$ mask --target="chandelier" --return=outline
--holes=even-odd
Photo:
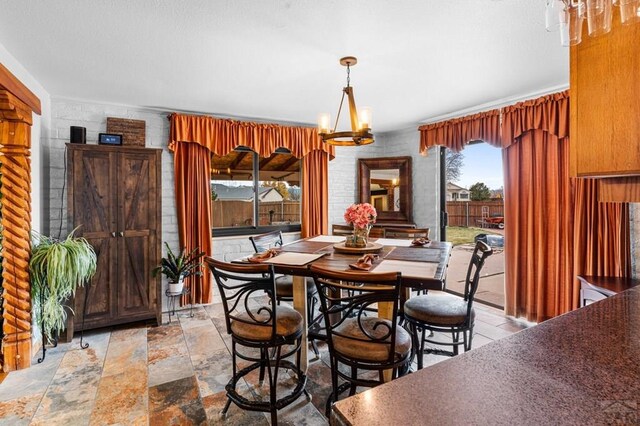
[[[581,43],[583,23],[586,16],[589,37],[595,37],[611,31],[612,21],[612,7],[616,4],[620,9],[620,15],[622,24],[628,25],[633,23],[640,22],[640,0],[546,0],[545,21],[547,31],[559,31],[562,46],[569,46]]]
[[[353,88],[350,84],[350,67],[357,64],[357,58],[348,56],[340,59],[340,64],[347,67],[347,85],[343,89],[342,97],[333,129],[329,129],[330,121],[330,114],[326,113],[319,114],[318,119],[318,132],[323,141],[329,145],[344,146],[358,146],[370,144],[374,142],[373,136],[371,132],[371,109],[366,107],[361,109],[358,114],[355,103]],[[351,124],[351,131],[336,131],[345,97],[345,94],[348,100],[349,112]]]

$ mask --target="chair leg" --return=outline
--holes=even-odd
[[[452,350],[453,348],[453,355],[456,356],[458,355],[459,351],[458,352],[459,342],[459,332],[453,331],[452,334],[453,338],[453,342],[454,344]]]
[[[277,414],[276,403],[277,399],[276,394],[276,389],[277,371],[272,372],[272,368],[270,360],[267,360],[266,364],[269,381],[270,405],[271,421],[272,425],[277,425]]]
[[[330,419],[330,413],[333,402],[337,401],[338,397],[338,373],[337,375],[338,368],[338,364],[334,357],[331,357],[331,371],[332,389],[332,393],[328,396],[325,411],[325,416]]]
[[[473,327],[472,327],[467,331],[468,334],[466,347],[465,345],[465,352],[471,350],[473,337]]]
[[[418,368],[419,370],[423,368],[423,360],[424,352],[426,328],[423,328],[421,334],[418,356]]]
[[[352,366],[351,369],[351,377],[353,381],[352,382],[350,387],[349,396],[351,396],[355,395],[357,386],[356,387],[355,380],[357,380],[357,368]]]
[[[266,355],[266,351],[268,351],[264,348],[260,348],[260,357],[261,359],[260,363],[261,363],[259,371],[259,382],[260,386],[263,384],[265,372],[265,363],[269,361],[268,360]]]
[[[223,409],[220,414],[221,414],[222,417],[225,417],[227,413],[229,408],[230,408],[231,402],[232,402],[230,398],[227,398],[227,400]]]

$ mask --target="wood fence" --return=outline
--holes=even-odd
[[[212,202],[212,227],[250,226],[253,225],[253,202],[217,200]],[[278,223],[300,223],[300,201],[284,201],[282,202],[261,202],[258,209],[259,217],[259,225],[262,226]]]
[[[503,200],[493,200],[489,201],[447,201],[446,206],[448,217],[448,226],[477,227],[481,225],[483,218],[483,207],[485,211],[485,216],[504,216],[504,204]]]

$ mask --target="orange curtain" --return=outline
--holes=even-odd
[[[575,210],[574,233],[574,249],[576,253],[574,264],[575,275],[590,275],[623,277],[631,275],[630,226],[629,207],[627,203],[610,203],[598,202],[598,181],[594,179],[579,178],[572,180],[574,184],[574,200]],[[578,288],[576,282],[576,298],[578,295]]]
[[[311,152],[303,158],[302,195],[302,215],[303,219],[302,223],[301,234],[302,238],[310,237],[323,234],[328,234],[328,167],[329,155],[323,151],[317,150]]]
[[[335,158],[335,148],[322,142],[315,128],[298,127],[246,122],[202,116],[187,115],[174,113],[170,115],[171,124],[170,128],[169,149],[174,151],[175,188],[181,246],[188,248],[199,247],[210,256],[211,252],[210,154],[223,156],[240,146],[248,147],[263,157],[269,157],[279,148],[287,148],[295,158],[303,158],[302,236],[328,233],[328,160]],[[211,290],[209,273],[202,277],[193,278],[187,285],[191,285],[192,303],[211,303]]]
[[[333,160],[335,156],[335,148],[322,142],[315,128],[284,126],[278,125],[237,121],[228,119],[218,119],[213,117],[176,114],[172,114],[169,145],[169,149],[173,150],[174,144],[180,141],[194,142],[203,146],[215,155],[224,156],[239,146],[247,147],[256,152],[262,157],[268,157],[281,147],[288,149],[295,158],[302,158],[312,151],[317,150],[327,152]]]
[[[572,204],[568,168],[569,154],[567,141],[542,130],[530,130],[521,135],[518,140],[503,151],[505,206],[505,307],[506,313],[517,317],[524,316],[529,320],[539,322],[570,310],[574,304],[573,278],[572,273],[573,260],[572,239],[573,233]]]
[[[523,316],[532,321],[540,322],[579,307],[579,289],[575,276],[583,273],[622,276],[629,272],[630,262],[628,204],[603,204],[598,202],[596,181],[589,179],[569,179],[569,92],[565,91],[504,108],[502,133],[505,189],[505,310],[508,315]]]
[[[178,142],[173,144],[174,156],[175,192],[180,245],[189,252],[197,247],[209,257],[211,254],[211,211],[210,188],[210,152],[206,148],[194,143]],[[185,281],[185,285],[191,290],[190,295],[183,296],[180,304],[193,303],[204,304],[212,302],[210,274],[204,273],[200,276],[192,276]]]
[[[434,146],[444,146],[456,152],[460,151],[470,142],[476,140],[481,140],[497,147],[501,147],[500,109],[496,109],[468,116],[437,123],[421,126],[419,127],[420,135],[420,153],[425,155],[429,147]]]

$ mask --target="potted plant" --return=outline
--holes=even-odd
[[[344,216],[345,221],[353,226],[353,236],[346,238],[345,245],[348,247],[353,247],[362,248],[367,247],[368,242],[369,232],[374,222],[376,222],[377,214],[376,210],[370,203],[362,203],[358,204],[353,204],[346,209]]]
[[[74,237],[75,229],[65,239],[61,240],[37,234],[34,234],[34,241],[29,265],[30,273],[32,298],[35,310],[40,313],[42,332],[49,342],[66,328],[67,310],[73,310],[65,304],[73,297],[78,286],[82,286],[96,273],[97,256],[92,246],[83,237]]]
[[[167,252],[167,256],[162,258],[160,264],[153,271],[153,275],[157,276],[158,273],[162,273],[167,279],[169,283],[169,293],[182,293],[185,278],[192,275],[197,276],[202,276],[201,268],[202,266],[201,258],[204,256],[204,252],[200,252],[198,248],[193,249],[188,255],[183,248],[177,257],[172,251],[168,244],[165,242]]]

